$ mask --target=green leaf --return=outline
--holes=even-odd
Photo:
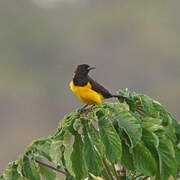
[[[53,141],[50,147],[49,153],[52,160],[52,162],[53,162],[57,165],[62,167],[62,155],[61,146],[63,145],[63,141],[61,140],[57,140]]]
[[[174,147],[175,151],[175,158],[177,166],[177,172],[180,172],[180,149],[175,143]]]
[[[23,159],[23,164],[24,162],[23,167],[23,173],[27,179],[34,180],[40,180],[39,170],[36,165],[34,161],[33,160],[29,160],[28,157],[24,156]]]
[[[2,175],[1,174],[0,180],[5,180],[4,176]]]
[[[159,140],[158,136],[154,133],[148,130],[143,128],[142,135],[142,140],[145,145],[149,150],[156,161],[157,167],[157,175],[159,171],[159,158],[158,154],[157,149],[159,146]]]
[[[84,143],[83,156],[85,160],[87,168],[88,168],[88,172],[90,172],[95,175],[99,175],[103,168],[102,160],[102,156],[97,150],[94,145],[93,139],[90,139],[90,137],[87,130],[85,126],[83,128]]]
[[[135,170],[134,161],[133,160],[133,156],[130,152],[129,148],[123,141],[122,146],[122,154],[121,161],[121,165],[129,170]]]
[[[174,118],[173,118],[171,114],[168,114],[171,116],[172,122],[173,127],[174,127],[177,139],[178,142],[180,142],[180,122],[178,121]]]
[[[18,173],[22,176],[20,177],[23,177],[23,163],[24,165],[23,161],[23,157],[21,155],[18,160],[14,162],[18,165],[17,169]]]
[[[159,137],[155,134],[145,129],[143,129],[143,134],[142,139],[145,144],[151,152],[155,159],[158,164],[158,171],[156,179],[159,180],[165,180],[169,178],[169,175],[175,175],[176,173],[176,164],[175,160],[173,156],[176,151],[174,152],[173,146],[171,141],[164,137]],[[178,160],[178,157],[177,158]]]
[[[180,149],[175,143],[174,148],[175,152],[175,156],[177,167],[179,173],[180,171]]]
[[[41,169],[39,171],[43,178],[43,180],[56,180],[56,173],[51,169],[41,165],[39,165],[39,169]]]
[[[175,158],[173,156],[173,146],[171,142],[171,141],[164,137],[160,137],[159,140],[159,148],[158,146],[157,150],[159,157],[159,174],[157,174],[157,179],[160,180],[168,180],[168,179],[170,175],[175,176],[177,172],[177,168]]]
[[[164,127],[164,131],[166,136],[171,142],[176,143],[177,139],[176,137],[175,130],[172,124],[168,124],[168,125]]]
[[[149,149],[150,150],[153,148],[158,148],[159,144],[159,140],[158,136],[154,133],[148,130],[143,128],[142,135],[142,139],[145,144]]]
[[[140,124],[138,124],[138,120],[128,112],[126,111],[122,111],[124,112],[120,112],[120,113],[115,115],[115,118],[118,122],[119,127],[123,129],[124,129],[124,130],[128,136],[131,143],[131,147],[137,146],[135,145],[140,141],[142,134],[142,130]]]
[[[14,163],[9,163],[7,168],[4,172],[2,179],[3,180],[23,180],[24,178],[18,173],[17,169],[18,165],[13,162]]]
[[[105,148],[104,145],[101,140],[100,137],[99,131],[95,129],[95,128],[91,122],[88,126],[88,132],[92,141],[98,152],[99,153],[103,155],[101,156],[103,156],[105,152]]]
[[[32,145],[27,148],[26,151],[26,152],[31,151],[38,153],[40,155],[41,155],[46,158],[50,161],[51,161],[51,158],[49,154],[49,150],[51,149],[50,147],[52,142],[52,138],[53,137],[49,136],[41,139],[39,139],[35,141],[33,141]]]
[[[103,112],[101,111],[99,111],[95,114],[97,114],[98,120],[99,129],[101,138],[106,150],[106,156],[109,161],[113,163],[117,163],[117,161],[121,159],[122,152],[122,148],[121,141],[118,134],[117,133],[111,122],[111,120],[107,119],[107,118]]]
[[[118,95],[126,97],[126,100],[125,100],[127,104],[129,105],[129,109],[133,112],[135,112],[136,108],[135,94],[131,93],[127,90],[125,92],[123,91],[118,91]],[[124,99],[123,101],[120,97],[119,100],[121,102],[123,102],[124,101]]]
[[[71,149],[70,144],[71,146],[71,137],[72,137],[71,133],[68,132],[70,131],[67,131],[63,134],[62,139],[64,140],[56,140],[52,141],[52,143],[50,149],[50,155],[52,159],[52,160],[55,164],[61,168],[64,166],[68,171],[71,175],[75,175],[74,174],[72,170],[72,164],[70,158],[71,153]]]
[[[148,130],[153,132],[159,130],[163,130],[164,129],[162,125],[161,126],[162,120],[158,118],[147,117],[143,117],[145,118],[142,118],[142,126]]]
[[[147,95],[139,94],[138,97],[140,98],[141,104],[144,110],[150,115],[154,114],[153,100],[148,96]]]
[[[155,110],[159,112],[159,115],[163,121],[163,123],[162,121],[163,126],[167,126],[170,122],[171,121],[173,120],[171,119],[169,114],[159,102],[155,101],[152,102],[154,103],[152,103]]]
[[[133,148],[133,157],[135,166],[137,171],[141,172],[143,175],[148,176],[152,176],[156,173],[157,169],[156,161],[155,160],[149,150],[143,145],[139,143]]]
[[[80,134],[76,133],[75,136],[73,147],[73,150],[71,155],[72,167],[73,170],[76,176],[76,179],[79,180],[85,177],[86,175],[87,177],[87,172],[85,163],[83,153],[83,142]]]
[[[60,121],[57,132],[55,134],[55,139],[58,140],[62,140],[63,138],[63,136],[66,131],[70,131],[72,134],[77,132],[76,131],[74,128],[74,123],[79,120],[79,114],[78,116],[77,112],[73,112],[70,114],[65,116],[63,120],[61,121]]]
[[[65,162],[65,166],[69,173],[73,176],[74,176],[74,173],[72,169],[71,153],[72,149],[71,151],[71,144],[72,134],[67,131],[64,135],[63,144],[65,149],[64,150],[64,154],[63,152]]]
[[[95,178],[103,177],[105,179],[110,179],[102,162],[102,158],[106,158],[106,162],[113,176],[117,176],[113,167],[114,163],[120,160],[122,166],[131,171],[137,171],[137,175],[142,173],[146,176],[150,176],[159,180],[168,180],[177,178],[180,167],[180,123],[172,117],[172,115],[159,103],[147,96],[134,94],[127,90],[118,93],[128,98],[122,103],[104,103],[95,107],[91,110],[84,113],[74,112],[66,116],[60,123],[55,136],[46,137],[35,141],[26,149],[25,156],[21,157],[15,162],[9,164],[0,180],[40,180],[40,176],[46,180],[56,180],[56,173],[52,170],[37,163],[33,159],[39,159],[42,161],[47,158],[51,163],[53,161],[58,168],[65,170],[68,175],[62,178],[68,180],[81,180],[87,178],[88,174],[92,173]],[[125,178],[130,180],[130,177]],[[138,177],[141,179],[145,177]],[[91,179],[89,175],[88,179]],[[74,141],[72,142],[73,137]]]

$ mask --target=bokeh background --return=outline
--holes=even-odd
[[[0,174],[4,170],[9,161],[16,160],[20,154],[24,152],[25,147],[35,139],[49,135],[53,135],[59,122],[64,115],[83,105],[76,98],[74,94],[69,90],[69,83],[71,79],[75,68],[77,64],[86,63],[97,67],[90,75],[114,93],[118,90],[127,88],[138,93],[144,93],[159,101],[178,119],[180,119],[180,25],[179,19],[180,15],[179,9],[180,5],[180,0],[171,1],[167,0],[152,1],[136,0],[39,0],[0,0]]]

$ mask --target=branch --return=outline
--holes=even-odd
[[[126,170],[123,166],[121,171],[120,169],[120,178],[121,180],[125,180],[126,178]]]
[[[49,165],[42,162],[38,160],[35,160],[35,162],[43,166],[47,167],[56,171],[65,175],[65,176],[69,176],[68,175],[65,171],[61,170]]]
[[[118,180],[119,178],[118,174],[115,167],[113,163],[112,162],[112,167],[114,171],[115,175],[117,179]]]
[[[115,180],[114,179],[108,166],[106,162],[105,158],[102,159],[105,169],[106,168],[108,174],[111,180]]]

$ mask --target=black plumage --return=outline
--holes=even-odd
[[[90,66],[86,64],[81,64],[83,65],[79,65],[75,71],[75,75],[73,79],[74,85],[78,86],[82,86],[82,87],[87,85],[88,81],[91,85],[92,86],[92,90],[93,90],[99,93],[105,98],[109,98],[114,97],[126,99],[126,98],[122,96],[116,95],[111,94],[108,90],[101,85],[90,77],[88,74],[90,70],[95,69],[94,67],[90,67]]]

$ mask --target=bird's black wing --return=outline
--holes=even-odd
[[[101,85],[94,80],[90,77],[88,75],[88,81],[89,81],[91,85],[93,90],[103,95],[104,98],[109,98],[113,97],[111,93]]]

